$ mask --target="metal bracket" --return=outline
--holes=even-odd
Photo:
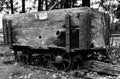
[[[89,27],[91,24],[91,19],[88,18],[89,14],[87,13],[80,13],[79,16],[79,22],[80,20],[79,26],[80,24],[79,29],[79,48],[80,50],[85,49],[89,49],[90,47],[91,40],[90,35],[91,37],[90,32],[90,27]]]
[[[67,13],[65,17],[65,21],[66,25],[65,23],[66,27],[66,52],[68,52],[69,53],[71,49],[70,46],[70,15],[68,14]]]

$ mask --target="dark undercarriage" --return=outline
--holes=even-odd
[[[25,46],[13,46],[12,49],[14,50],[15,58],[18,62],[23,64],[25,65],[40,66],[47,68],[53,69],[55,70],[59,70],[68,71],[72,69],[73,70],[81,67],[79,66],[82,66],[82,63],[88,60],[96,60],[108,62],[108,57],[106,49],[101,48],[97,49],[98,48],[94,49],[80,50],[74,49],[74,50],[70,52],[66,52],[66,50],[59,48],[51,48],[51,47],[47,49],[35,49]]]

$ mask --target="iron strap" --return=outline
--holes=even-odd
[[[65,21],[66,25],[65,23],[66,27],[66,52],[68,52],[69,53],[71,48],[70,47],[70,15],[68,14],[66,14]]]

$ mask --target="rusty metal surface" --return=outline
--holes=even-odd
[[[91,36],[90,29],[91,23],[91,19],[88,13],[82,13],[80,14],[79,15],[79,20],[80,22],[79,26],[80,24],[79,29],[79,49],[90,49],[91,41]],[[88,18],[90,19],[87,19]]]
[[[92,24],[91,31],[91,42],[94,43],[95,46],[99,46],[100,47],[105,45],[103,33],[103,25],[101,21],[101,18],[103,13],[93,10],[89,8],[85,7],[86,8],[80,8],[64,9],[48,11],[37,12],[31,13],[21,14],[7,15],[3,17],[3,19],[12,20],[12,29],[14,38],[13,40],[14,44],[30,46],[35,48],[44,47],[64,47],[66,46],[65,39],[66,41],[66,36],[65,17],[66,14],[69,14],[71,18],[71,22],[70,22],[72,30],[71,34],[71,43],[73,47],[71,48],[78,48],[79,46],[79,40],[78,36],[79,36],[77,28],[79,28],[80,24],[80,20],[79,19],[78,14],[84,12],[82,13],[86,12],[90,13],[92,15],[92,19],[91,26]],[[42,17],[42,15],[45,15],[45,17]],[[88,18],[85,19],[89,19],[89,16]]]
[[[68,14],[67,13],[65,19],[66,17],[66,51],[69,52],[70,52],[71,46],[70,41],[71,41],[70,37],[71,35],[70,28],[71,30],[70,23],[70,15]]]

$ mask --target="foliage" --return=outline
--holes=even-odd
[[[116,34],[120,33],[120,29],[119,25],[120,27],[120,22],[118,21],[119,22],[111,23],[111,25],[110,32],[114,34],[115,34],[118,33]]]
[[[117,8],[116,13],[116,17],[119,18],[120,18],[120,5],[118,5]]]
[[[108,1],[115,1],[113,0],[95,0],[98,2],[95,2],[91,5],[98,4],[99,4],[99,7],[101,7],[105,10],[103,11],[110,11],[113,7],[114,9],[119,5],[115,4],[112,4]],[[25,0],[25,3],[28,4],[24,7],[26,7],[26,12],[37,11],[37,7],[38,3],[37,4],[38,0]],[[10,14],[11,10],[10,8],[11,8],[10,4],[10,0],[1,0],[0,3],[0,12],[4,12],[3,11],[8,14]],[[15,14],[16,13],[20,13],[22,9],[22,2],[21,1],[23,0],[13,0],[13,4],[15,6],[13,6]],[[51,0],[48,0],[48,2],[51,2]],[[67,0],[63,1],[65,0],[62,1],[64,2]],[[78,1],[77,0],[74,0],[74,1]],[[80,1],[82,0],[78,0],[79,1]],[[118,12],[117,10],[116,13]],[[58,0],[60,1],[62,0]]]
[[[11,14],[11,9],[10,0],[2,0],[0,3],[1,7],[0,8],[0,12],[4,14]],[[37,10],[37,0],[26,0],[25,3],[29,5],[24,6],[26,7],[26,12],[31,12]],[[21,0],[13,0],[13,9],[15,13],[21,13],[22,9],[22,4]]]

